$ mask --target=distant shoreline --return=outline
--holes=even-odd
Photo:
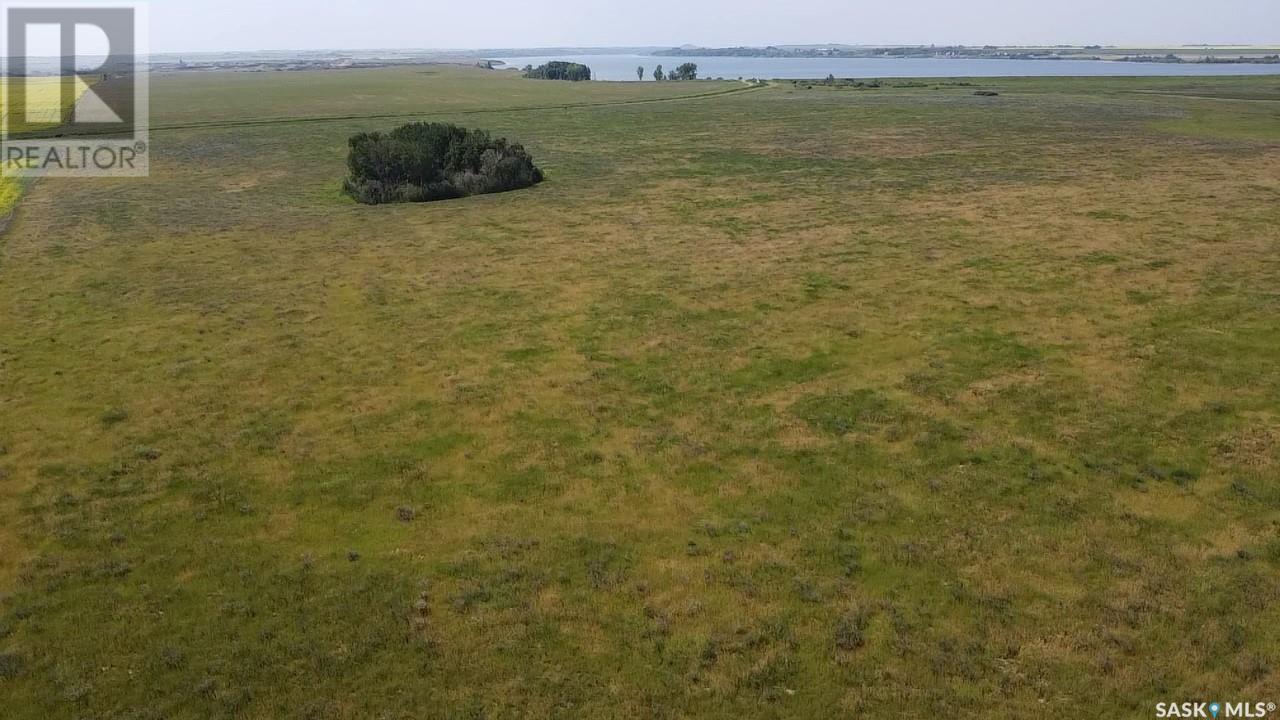
[[[784,46],[711,48],[689,47],[672,48],[651,53],[657,57],[723,57],[789,59],[952,59],[1035,60],[1058,61],[1062,60],[1136,62],[1180,64],[1280,64],[1280,48],[1205,47],[1169,48],[1126,48],[1095,46],[1091,45],[1046,48],[988,46],[890,46],[868,47],[828,46]]]
[[[456,65],[490,67],[514,57],[627,56],[662,58],[727,58],[787,60],[994,60],[1079,61],[1141,63],[1193,66],[1216,65],[1280,65],[1280,46],[1105,47],[1096,45],[1044,47],[1004,46],[857,46],[827,45],[702,48],[698,47],[534,48],[457,50],[406,50],[400,49],[175,53],[150,54],[150,69],[157,73],[215,71],[258,72],[369,69],[402,66]],[[47,68],[38,63],[27,68],[32,76],[57,74],[57,58],[48,58]]]

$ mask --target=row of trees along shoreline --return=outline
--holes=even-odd
[[[523,69],[524,77],[534,79],[581,81],[588,81],[592,79],[592,71],[587,65],[564,61],[552,61],[539,66],[527,65]],[[669,71],[664,71],[663,66],[659,64],[653,71],[652,76],[655,81],[682,81],[698,79],[698,68],[695,63],[687,62]],[[643,81],[646,76],[646,70],[642,65],[636,68],[637,79]]]
[[[664,73],[663,66],[659,64],[654,70],[652,76],[655,81],[673,81],[698,80],[698,66],[694,63],[684,63],[669,72]],[[642,66],[638,66],[636,72],[638,80],[644,81],[645,76],[645,68]]]

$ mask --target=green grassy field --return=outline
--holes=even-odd
[[[4,100],[10,96],[5,88],[6,79],[0,76],[0,114],[3,118],[2,125],[6,132],[19,133],[59,126],[63,120],[64,111],[61,105],[61,94],[63,86],[74,84],[72,80],[50,77],[34,77],[25,79],[24,93],[13,93],[22,96],[14,107],[6,107]],[[0,176],[0,226],[7,219],[21,197],[24,185],[16,177]],[[90,85],[83,82],[76,86],[78,93],[82,93]]]
[[[151,178],[39,182],[0,241],[0,700],[11,718],[1153,717],[1156,701],[1280,699],[1280,78],[994,80],[861,90],[710,83],[565,84],[441,68],[298,74],[194,74],[154,77]],[[340,193],[347,136],[417,118],[462,122],[526,144],[548,177],[531,190],[426,205],[359,207]]]

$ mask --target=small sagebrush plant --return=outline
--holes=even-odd
[[[471,195],[500,192],[528,187],[541,182],[544,177],[522,145],[509,143],[503,138],[494,139],[486,131],[462,128],[451,124],[418,122],[404,125],[388,133],[361,133],[350,138],[349,175],[344,184],[345,192],[360,203],[421,202],[458,198]]]

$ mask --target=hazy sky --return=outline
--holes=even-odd
[[[827,43],[870,44],[1182,44],[1201,43],[1280,44],[1280,0],[770,0],[636,0],[632,2],[596,2],[583,0],[245,0],[151,0],[152,48],[154,52],[212,50],[418,48],[484,48],[558,46],[677,45],[687,43],[710,46]]]

